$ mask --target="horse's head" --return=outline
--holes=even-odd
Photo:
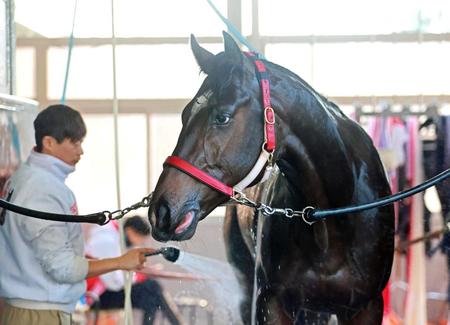
[[[224,183],[232,186],[241,181],[250,171],[259,157],[264,138],[263,121],[263,110],[260,102],[261,94],[253,63],[246,58],[232,38],[224,32],[224,52],[214,55],[201,47],[192,35],[191,40],[191,48],[198,64],[207,77],[195,96],[184,109],[182,115],[183,126],[173,154]],[[227,196],[215,190],[176,168],[166,164],[155,189],[149,211],[149,217],[155,239],[163,241],[172,240],[185,240],[191,238],[195,232],[197,223],[218,206],[229,200]]]

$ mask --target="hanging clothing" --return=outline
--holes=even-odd
[[[425,265],[424,242],[414,244],[408,248],[407,257],[407,280],[408,286],[405,306],[404,325],[420,325],[427,324],[426,270]],[[416,186],[424,181],[423,174],[422,152],[419,131],[419,125],[417,117],[409,117],[407,120],[409,135],[407,174],[412,186]],[[423,193],[419,193],[411,197],[410,216],[410,228],[408,236],[408,241],[417,238],[424,236],[423,223]]]
[[[436,130],[436,140],[425,142],[424,153],[424,160],[426,178],[430,178],[443,171],[450,168],[450,116],[442,116],[431,121]],[[448,178],[435,186],[441,205],[441,212],[444,224],[450,221],[450,180]],[[450,279],[450,233],[445,233],[437,248],[440,248],[442,252],[446,255],[447,261],[447,268]],[[433,248],[428,240],[427,245],[427,252],[429,256],[433,255],[437,250]],[[428,232],[430,228],[429,224],[430,212],[426,210],[425,226]],[[450,303],[450,280],[447,289],[447,299]]]

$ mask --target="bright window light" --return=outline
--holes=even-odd
[[[437,1],[428,1],[414,0],[406,2],[385,0],[375,1],[346,0],[340,1],[327,0],[307,1],[281,0],[276,1],[262,0],[259,2],[260,24],[261,35],[347,35],[370,34],[388,34],[398,32],[408,32],[420,30],[424,32],[442,33],[450,31],[450,2],[441,0]]]
[[[16,50],[16,62],[20,63],[16,65],[16,89],[17,95],[29,98],[35,98],[36,92],[35,82],[36,77],[35,72],[35,49],[31,47],[21,47]]]
[[[191,32],[197,36],[220,36],[222,31],[225,27],[206,1],[164,0],[115,0],[115,32],[117,37],[174,37],[178,36],[187,37]],[[75,1],[39,0],[16,0],[15,20],[45,37],[68,37],[71,31]],[[76,37],[111,37],[111,0],[78,0],[74,33]],[[215,4],[225,17],[227,13],[226,0],[214,0]]]
[[[85,114],[83,117],[87,126],[87,135],[83,144],[84,154],[74,173],[69,176],[67,183],[76,195],[80,214],[96,212],[106,208],[111,210],[117,208],[114,154],[114,137],[113,116],[109,114]],[[119,118],[119,143],[121,195],[122,208],[135,203],[148,194],[147,181],[147,139],[146,118],[145,114],[121,114]]]
[[[188,98],[194,95],[204,78],[187,44],[164,44],[162,45],[120,45],[116,49],[117,87],[118,97],[124,99],[167,98]],[[96,47],[78,46],[73,49],[66,98],[75,99],[89,98],[93,99],[112,98],[112,53],[111,46],[100,46]],[[62,92],[67,56],[67,49],[61,48],[50,48],[48,52],[48,96],[52,99],[60,99]],[[223,44],[207,44],[203,46],[213,53],[223,51]]]

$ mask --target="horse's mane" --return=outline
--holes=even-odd
[[[300,86],[304,89],[314,97],[316,98],[323,108],[329,112],[331,111],[340,115],[344,117],[344,115],[338,106],[333,102],[329,100],[329,99],[318,92],[310,85],[306,81],[296,74],[288,69],[284,67],[269,61],[265,60],[264,59],[264,63],[271,68],[276,70],[289,76],[298,82]]]

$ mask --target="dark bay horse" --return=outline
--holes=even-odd
[[[245,324],[251,324],[251,303],[255,273],[257,278],[255,310],[257,324],[297,324],[304,311],[337,314],[339,324],[352,324],[356,325],[381,324],[383,312],[382,291],[389,278],[393,256],[394,242],[394,212],[391,206],[384,207],[350,215],[337,216],[309,225],[300,218],[288,218],[278,215],[259,217],[251,207],[227,207],[225,223],[225,235],[229,260],[239,271],[239,277],[247,295],[241,306],[241,313]],[[263,60],[270,83],[271,105],[275,114],[276,147],[272,156],[277,169],[269,180],[246,190],[247,196],[275,207],[287,207],[300,210],[308,205],[325,209],[369,202],[391,193],[381,161],[370,139],[361,127],[345,116],[337,106],[318,93],[297,75],[276,64]],[[224,32],[224,52],[214,55],[202,48],[192,35],[191,47],[198,64],[207,77],[195,96],[185,108],[182,114],[183,127],[173,154],[225,184],[235,184],[241,181],[255,165],[265,138],[262,94],[253,59],[244,55],[231,37]],[[149,211],[153,237],[161,241],[190,239],[194,234],[198,223],[218,206],[228,201],[229,197],[170,165],[166,164],[155,189]],[[256,234],[259,230],[261,244],[256,252]],[[262,171],[251,185],[256,184],[262,177]]]

